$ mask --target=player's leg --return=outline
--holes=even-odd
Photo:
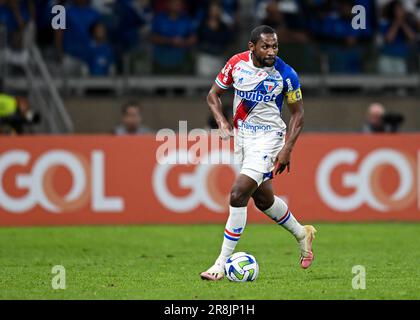
[[[274,194],[271,179],[262,183],[257,189],[252,196],[256,207],[277,223],[294,235],[299,244],[301,252],[301,266],[304,268],[308,268],[311,264],[314,258],[312,247],[312,242],[314,238],[314,234],[316,231],[314,227],[309,225],[303,226],[298,222],[289,209],[286,203]]]
[[[213,266],[201,274],[201,279],[212,280],[220,280],[224,275],[224,268],[226,261],[230,255],[232,255],[239,240],[241,235],[243,232],[246,224],[247,214],[247,205],[251,196],[258,187],[257,183],[251,178],[241,173],[237,178],[231,190],[230,197],[229,216],[225,227],[223,243],[220,254]]]

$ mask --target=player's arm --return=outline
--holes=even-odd
[[[282,149],[277,156],[276,161],[276,166],[274,170],[274,174],[282,173],[286,167],[290,173],[290,162],[291,154],[304,125],[304,111],[301,91],[299,81],[295,72],[294,71],[290,73],[289,83],[290,87],[285,94],[287,104],[291,115],[289,123],[289,129],[286,138],[285,146]]]
[[[207,96],[207,103],[219,128],[221,138],[225,140],[230,138],[233,134],[232,132],[232,128],[230,124],[224,115],[222,109],[222,103],[220,97],[226,90],[223,89],[214,83],[211,88]]]
[[[300,100],[296,102],[291,104],[288,103],[288,107],[291,113],[291,117],[289,123],[289,132],[286,139],[285,149],[292,151],[299,136],[303,128],[304,124],[304,113],[303,102],[304,101]]]

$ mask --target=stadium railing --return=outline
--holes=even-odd
[[[138,91],[153,92],[157,90],[167,90],[184,89],[189,92],[208,90],[214,79],[194,77],[196,76],[170,76],[160,77],[154,76],[140,77],[131,77],[118,76],[114,77],[101,77],[69,78],[66,80],[57,78],[50,81],[60,90],[66,87],[75,92],[85,92],[89,90],[108,90],[117,93],[126,93],[134,91]],[[393,77],[378,75],[302,75],[300,78],[303,86],[307,89],[321,90],[326,89],[326,90],[338,88],[349,88],[365,90],[373,89],[380,90],[390,88],[403,88],[416,90],[420,91],[420,75],[412,75]],[[28,79],[21,77],[10,78],[6,81],[8,88],[16,90],[24,90],[29,88]],[[41,77],[30,78],[30,82],[35,82],[42,81]]]
[[[28,52],[28,59],[20,65],[24,72],[25,76],[17,79],[11,74],[7,74],[7,67],[4,75],[4,85],[7,90],[25,92],[28,97],[31,107],[35,110],[40,112],[42,121],[38,129],[40,132],[53,133],[71,133],[74,131],[72,121],[66,109],[62,98],[53,78],[50,73],[39,49],[35,42],[35,27],[32,21],[27,26],[24,32],[23,43],[24,50]],[[21,85],[16,85],[15,81],[18,81]],[[3,53],[5,50],[1,50]]]

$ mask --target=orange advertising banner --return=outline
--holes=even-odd
[[[155,136],[117,137],[105,136],[49,136],[0,138],[0,226],[48,225],[190,223],[226,223],[229,192],[239,167],[234,164],[191,163],[189,156],[192,151],[195,155],[199,147],[210,148],[213,161],[220,155],[230,158],[233,153],[232,146],[223,148],[214,143],[218,138],[208,136],[183,143],[178,135],[175,150],[165,150],[163,141],[156,141]],[[292,155],[291,172],[276,176],[273,181],[276,194],[285,200],[296,217],[303,221],[420,221],[420,134],[376,135],[348,134],[302,134]],[[251,200],[249,205],[248,222],[271,222],[266,216],[257,210]],[[163,155],[166,162],[162,163]]]

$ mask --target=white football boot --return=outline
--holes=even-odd
[[[314,256],[312,248],[312,243],[315,237],[315,233],[318,231],[312,226],[310,225],[306,225],[304,226],[305,230],[305,237],[298,241],[300,246],[301,254],[300,263],[302,268],[306,269],[309,268],[313,261],[314,260]]]
[[[201,273],[201,275],[200,273],[201,279],[205,280],[216,281],[221,280],[224,276],[224,267],[218,264],[214,264],[213,266],[208,269],[208,270]]]

